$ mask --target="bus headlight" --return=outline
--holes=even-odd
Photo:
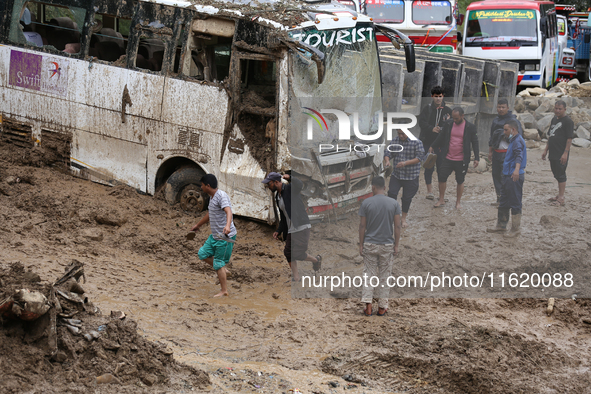
[[[525,71],[532,71],[536,70],[536,66],[538,66],[538,71],[539,69],[539,65],[531,64],[525,64]]]

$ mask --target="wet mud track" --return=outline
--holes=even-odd
[[[559,299],[550,318],[545,313],[548,299],[393,299],[386,317],[363,317],[358,299],[298,299],[291,296],[289,269],[282,254],[283,243],[272,239],[273,227],[237,218],[236,223],[239,233],[229,277],[230,298],[213,299],[218,290],[215,273],[196,256],[208,233],[204,228],[192,242],[185,239],[186,232],[199,218],[167,205],[162,199],[141,195],[126,187],[111,188],[81,180],[48,167],[31,167],[9,146],[0,146],[0,268],[7,270],[15,261],[38,273],[44,283],[59,277],[73,258],[84,262],[88,279],[87,292],[106,315],[112,310],[121,310],[138,323],[137,332],[144,339],[161,342],[173,350],[176,360],[209,373],[210,384],[193,390],[215,393],[249,392],[290,393],[296,388],[305,393],[379,393],[400,392],[423,393],[501,393],[512,392],[585,393],[591,383],[589,356],[591,334],[590,303],[585,299]],[[549,207],[544,201],[556,192],[548,164],[540,161],[541,150],[528,150],[530,175],[525,187],[522,243],[511,246],[511,259],[536,253],[558,259],[568,255],[588,260],[591,224],[589,217],[591,186],[590,174],[591,156],[588,150],[574,149],[569,164],[569,185],[581,187],[567,188],[566,207]],[[410,209],[408,228],[403,231],[401,261],[410,265],[428,259],[454,256],[476,261],[501,257],[507,246],[485,232],[497,216],[490,204],[494,195],[490,173],[468,175],[462,212],[448,209],[434,211],[422,185]],[[324,254],[323,269],[329,270],[343,259],[351,259],[351,265],[359,265],[346,239],[356,239],[356,226],[340,226],[345,240],[328,243],[318,241],[332,230],[329,225],[314,225],[310,252]],[[47,372],[33,377],[32,370],[19,373],[45,388],[50,380]],[[87,387],[72,381],[61,392]],[[311,263],[301,263],[302,274],[313,273]],[[132,385],[125,390],[151,392],[151,388]],[[100,392],[122,392],[120,387],[104,386]],[[543,215],[558,218],[547,225],[539,222]],[[10,380],[17,385],[25,379],[15,375]],[[447,186],[453,201],[454,181]],[[159,386],[158,393],[168,388]]]

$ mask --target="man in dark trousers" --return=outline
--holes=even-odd
[[[447,122],[442,129],[438,136],[429,149],[431,153],[437,148],[441,148],[441,153],[444,158],[442,164],[441,169],[438,173],[439,189],[439,198],[434,207],[436,208],[445,206],[445,199],[446,183],[449,176],[454,172],[457,183],[457,192],[456,209],[461,209],[461,197],[463,193],[465,176],[470,162],[471,154],[471,145],[474,152],[474,167],[478,167],[479,157],[479,150],[476,126],[464,119],[464,110],[460,107],[455,107],[452,112],[452,116],[453,122]]]
[[[270,172],[262,182],[275,194],[275,199],[280,212],[280,223],[277,231],[273,233],[273,238],[278,239],[280,234],[285,243],[284,254],[292,270],[292,281],[298,282],[300,279],[297,267],[297,260],[303,260],[312,262],[314,266],[315,271],[319,270],[322,259],[320,255],[313,257],[307,253],[309,239],[311,226],[304,204],[300,197],[300,193],[303,187],[303,183],[298,179],[288,174],[282,176],[276,172]],[[287,184],[282,183],[282,178],[290,183]]]
[[[452,111],[444,102],[444,94],[442,86],[436,86],[431,89],[432,101],[422,109],[418,120],[420,128],[420,134],[419,138],[426,150],[431,146],[439,134],[444,123],[450,119]],[[434,200],[434,196],[432,188],[432,176],[436,166],[432,166],[428,159],[424,165],[425,167],[424,176],[427,189],[426,199]],[[433,151],[436,156],[437,171],[440,170],[443,159],[439,147]]]
[[[553,206],[564,206],[565,202],[566,172],[573,135],[574,127],[574,123],[566,114],[566,103],[560,100],[555,103],[554,112],[556,116],[552,119],[548,134],[548,142],[542,156],[543,161],[548,156],[553,174],[558,183],[558,187],[559,191],[557,196],[549,199]]]
[[[505,232],[509,219],[509,212],[511,212],[512,221],[511,230],[509,236],[516,235],[520,230],[522,210],[522,200],[524,177],[527,160],[527,153],[525,141],[518,131],[518,122],[514,120],[509,120],[504,126],[504,134],[507,138],[509,142],[503,164],[502,177],[501,197],[498,209],[498,219],[496,227],[486,231],[491,232]]]
[[[498,99],[497,110],[498,116],[492,120],[489,142],[489,149],[488,158],[492,165],[492,176],[497,198],[491,205],[498,206],[500,200],[504,158],[507,151],[508,142],[504,132],[504,126],[509,120],[513,120],[517,122],[519,135],[523,135],[521,124],[513,113],[509,109],[508,100],[504,98]]]

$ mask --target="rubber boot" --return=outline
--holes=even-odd
[[[488,227],[487,232],[491,233],[504,232],[507,230],[507,225],[509,221],[510,212],[510,208],[498,208],[498,220],[496,226],[493,228],[489,228]]]
[[[520,233],[521,217],[521,213],[517,214],[515,214],[511,215],[511,228],[509,232],[505,234],[506,237],[510,237],[521,234]]]

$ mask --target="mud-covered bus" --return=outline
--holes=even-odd
[[[454,52],[457,46],[457,26],[462,24],[461,18],[458,12],[456,0],[368,0],[364,1],[356,0],[339,0],[339,2],[373,18],[374,22],[392,27],[406,35],[414,42],[415,46],[425,47],[434,52]],[[378,40],[388,40],[385,36],[378,34]]]
[[[273,200],[260,182],[268,170],[289,171],[297,160],[306,186],[304,193],[310,199],[309,213],[321,220],[328,209],[349,205],[371,193],[370,178],[381,171],[382,152],[373,148],[363,154],[354,151],[336,150],[317,155],[309,151],[295,157],[289,146],[298,146],[298,133],[289,132],[302,127],[293,116],[302,112],[302,98],[319,96],[367,98],[381,111],[381,80],[375,26],[370,18],[331,2],[259,2],[257,6],[238,2],[151,0],[4,0],[0,5],[0,112],[2,140],[22,146],[48,150],[76,175],[109,185],[124,184],[151,195],[161,192],[170,204],[180,203],[184,210],[200,211],[207,207],[207,198],[198,186],[202,174],[213,173],[219,178],[219,187],[230,194],[235,214],[270,222],[276,221]],[[410,41],[391,29],[386,29],[396,46],[401,40],[412,72],[414,53]],[[346,103],[332,108],[348,111]],[[331,195],[328,190],[345,190]]]
[[[552,85],[556,82],[559,60],[558,27],[555,6],[551,1],[524,0],[520,1],[498,0],[487,0],[473,3],[468,6],[462,44],[464,55],[488,59],[495,59],[515,62],[519,64],[518,85],[529,86],[547,87]]]

